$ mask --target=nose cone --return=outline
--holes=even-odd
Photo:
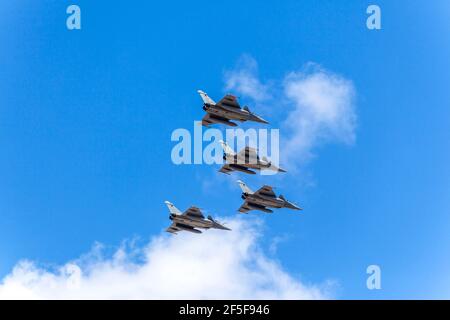
[[[207,219],[211,221],[212,224],[211,227],[212,228],[224,230],[232,230],[228,228],[219,223],[209,215],[208,215]]]
[[[285,207],[290,209],[297,210],[303,210],[302,208],[290,202],[286,201],[285,203]]]
[[[223,230],[231,231],[231,229],[226,227],[222,225],[219,225],[219,226],[215,228]]]
[[[259,116],[255,115],[256,114],[251,114],[251,120],[255,121],[256,122],[265,124],[269,124],[269,122]]]
[[[231,229],[224,226],[220,224],[215,221],[214,220],[212,227],[213,228],[223,230],[231,231]]]
[[[266,124],[269,124],[269,122],[264,119],[260,117],[258,117],[258,122]]]

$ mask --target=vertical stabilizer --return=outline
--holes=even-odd
[[[214,105],[215,105],[215,103],[204,91],[200,90],[196,91],[199,93],[202,99],[205,104]]]
[[[235,152],[229,147],[227,143],[222,140],[219,141],[225,153],[228,155],[234,156],[235,154]]]
[[[248,194],[253,194],[253,192],[243,181],[239,180],[237,181],[239,185],[242,190],[243,193]]]
[[[167,206],[171,214],[180,215],[182,214],[180,210],[174,206],[171,202],[167,201],[165,201],[165,203]]]

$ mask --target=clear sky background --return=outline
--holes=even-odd
[[[163,232],[169,222],[164,200],[172,200],[181,210],[195,204],[220,217],[232,217],[241,203],[240,190],[216,174],[218,166],[194,165],[175,166],[171,161],[171,132],[178,127],[193,130],[193,121],[203,117],[202,103],[195,90],[202,89],[218,100],[225,92],[226,72],[236,67],[244,54],[258,63],[258,76],[264,84],[279,80],[313,62],[352,82],[355,90],[354,106],[357,118],[354,144],[322,143],[312,149],[314,156],[296,172],[281,178],[268,177],[264,182],[276,185],[285,196],[305,208],[302,214],[281,210],[272,215],[254,214],[243,218],[263,220],[264,226],[259,245],[291,275],[309,283],[336,282],[333,298],[450,298],[450,47],[450,4],[446,1],[283,1],[169,2],[154,4],[148,1],[121,1],[109,2],[77,0],[82,12],[82,30],[70,31],[65,26],[69,1],[1,1],[0,9],[0,278],[6,277],[20,260],[26,259],[44,264],[63,264],[88,252],[96,241],[113,247],[136,235],[145,241]],[[382,31],[371,31],[366,28],[366,7],[374,2],[382,9]],[[382,270],[382,290],[366,289],[366,266],[378,264]],[[274,117],[273,128],[284,128],[275,120],[287,111],[275,102],[254,110],[266,118]],[[262,180],[237,174],[233,178],[244,178],[255,190]],[[269,252],[274,242],[279,242],[276,252]]]

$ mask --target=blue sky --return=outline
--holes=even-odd
[[[239,190],[215,178],[218,166],[175,166],[171,161],[171,132],[177,128],[193,129],[192,122],[204,116],[196,89],[203,89],[216,99],[225,92],[225,73],[234,68],[244,54],[258,63],[258,77],[264,82],[277,81],[313,62],[352,82],[355,89],[355,110],[357,117],[354,144],[322,143],[313,148],[314,157],[297,172],[278,180],[269,176],[267,183],[277,183],[283,194],[306,208],[301,216],[283,210],[269,216],[259,215],[265,225],[260,245],[267,250],[275,237],[283,238],[275,254],[267,253],[289,273],[309,283],[321,283],[331,279],[338,283],[333,296],[340,298],[448,298],[450,283],[450,197],[450,94],[449,31],[450,7],[447,1],[375,1],[382,9],[382,31],[370,31],[365,27],[368,1],[289,1],[278,2],[242,1],[151,4],[147,1],[106,3],[78,0],[82,13],[82,30],[70,31],[65,27],[67,1],[6,1],[0,4],[0,98],[0,278],[7,276],[20,259],[27,259],[45,264],[63,264],[89,251],[95,241],[116,247],[124,240],[138,235],[144,241],[161,233],[168,223],[164,200],[172,200],[181,210],[195,204],[220,216],[234,216],[241,202]],[[371,291],[366,288],[366,266],[376,264],[382,268],[382,289]],[[285,111],[282,104],[273,103],[267,113],[279,118]],[[255,188],[261,180],[236,175]],[[212,179],[211,190],[205,190],[203,179]]]

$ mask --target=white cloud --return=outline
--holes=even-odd
[[[275,261],[267,257],[258,245],[258,237],[261,227],[260,223],[235,218],[227,222],[233,231],[210,230],[200,235],[182,233],[176,236],[162,235],[155,237],[147,246],[140,248],[122,246],[112,257],[106,258],[102,256],[101,249],[97,246],[90,254],[75,261],[69,262],[55,270],[39,267],[34,263],[26,261],[21,262],[0,282],[0,299],[180,299],[315,299],[329,298],[329,285],[318,286],[305,284],[289,274]]]
[[[239,60],[235,68],[225,72],[225,90],[232,91],[240,95],[243,95],[259,102],[269,99],[270,95],[268,91],[270,85],[261,83],[258,77],[258,65],[255,59],[248,55],[243,55]]]
[[[284,81],[284,94],[288,101],[293,107],[287,116],[283,126],[289,130],[285,145],[285,154],[290,164],[294,161],[304,161],[310,158],[312,149],[321,142],[333,141],[351,144],[355,139],[356,116],[354,102],[355,90],[352,82],[338,75],[310,63],[303,72],[290,72]]]
[[[313,154],[313,149],[322,143],[333,142],[352,144],[355,139],[356,116],[355,107],[355,88],[351,81],[316,64],[312,63],[306,64],[302,71],[289,71],[284,79],[267,81],[263,83],[258,77],[258,63],[250,56],[244,55],[235,68],[225,73],[225,88],[254,100],[257,105],[253,111],[264,109],[270,106],[272,110],[264,112],[272,114],[271,125],[276,126],[274,120],[279,120],[282,153],[280,157],[281,164],[285,164],[289,169],[294,169],[309,160]]]
[[[276,236],[271,240],[269,248],[269,252],[273,255],[274,255],[277,253],[279,245],[284,242],[288,241],[290,237],[288,234],[283,234],[279,236]]]

